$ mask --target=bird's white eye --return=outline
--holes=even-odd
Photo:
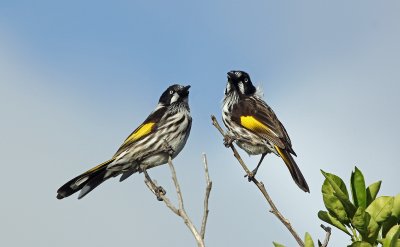
[[[172,94],[175,92],[172,90],[171,89],[169,93]]]
[[[247,77],[246,79],[245,77],[244,82],[247,83],[248,81]]]

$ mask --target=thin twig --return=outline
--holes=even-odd
[[[152,193],[159,197],[166,205],[173,212],[177,215],[182,218],[184,222],[189,229],[193,235],[197,243],[198,247],[205,247],[204,240],[205,231],[208,214],[208,199],[210,194],[212,182],[209,179],[208,168],[205,163],[205,171],[207,180],[206,195],[204,201],[205,209],[201,229],[201,233],[197,230],[193,223],[187,214],[184,205],[183,198],[179,183],[177,178],[175,169],[173,165],[171,155],[168,160],[168,164],[170,169],[177,195],[179,208],[176,208],[165,194],[161,193],[157,193],[158,185],[154,179],[152,184],[148,179],[145,179],[145,183]],[[205,160],[205,154],[204,157]]]
[[[174,166],[173,167],[171,155],[168,160],[168,162],[176,190],[177,195],[178,199],[180,216],[181,216],[184,221],[184,222],[188,227],[197,241],[198,245],[204,247],[204,242],[196,228],[188,216],[184,207],[182,192],[181,193],[179,182],[178,182]]]
[[[326,233],[325,239],[323,244],[318,240],[319,247],[327,247],[328,245],[329,240],[331,235],[331,228],[329,227],[327,227],[322,224],[320,225],[322,229],[323,228]]]
[[[212,182],[210,179],[208,169],[208,164],[206,154],[203,153],[203,160],[205,173],[206,187],[204,201],[204,209],[202,222],[200,236],[201,234],[202,239],[204,240],[206,228],[207,221],[209,212],[208,205],[209,198],[212,187]]]
[[[185,211],[184,206],[183,198],[179,183],[177,179],[176,172],[174,166],[173,167],[171,156],[170,156],[168,160],[168,164],[172,175],[172,179],[174,183],[175,186],[178,199],[179,207],[180,210]]]
[[[233,144],[230,144],[230,147],[232,150],[236,159],[237,159],[242,167],[246,173],[248,177],[250,177],[252,182],[256,185],[263,195],[269,204],[271,208],[270,212],[274,214],[286,227],[288,229],[299,245],[299,246],[304,247],[304,243],[297,233],[293,228],[291,224],[279,211],[273,202],[271,198],[266,190],[264,185],[263,183],[258,181],[254,176],[250,176],[252,175],[250,171],[246,165],[243,161]],[[225,134],[223,130],[220,126],[216,118],[212,114],[211,118],[212,120],[212,124],[218,129],[221,134],[225,137]]]
[[[159,196],[169,209],[170,208],[176,215],[180,216],[180,213],[178,209],[170,202],[169,198],[164,195],[165,194],[160,194]],[[157,196],[156,189],[158,188],[153,187],[153,186],[150,181],[146,179],[145,182],[145,183],[149,189],[153,192],[153,194]],[[155,186],[159,186],[157,184],[157,181],[153,180]]]

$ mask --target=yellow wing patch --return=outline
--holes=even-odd
[[[268,132],[273,134],[273,135],[277,136],[272,130],[262,123],[253,117],[251,116],[241,116],[240,118],[242,126],[257,133],[264,133]]]
[[[132,142],[148,134],[152,131],[152,128],[155,123],[147,123],[142,125],[125,140],[124,144],[129,143],[127,142]]]

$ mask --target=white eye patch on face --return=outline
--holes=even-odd
[[[239,89],[242,94],[244,94],[245,91],[244,86],[242,81],[241,80],[238,84]]]
[[[180,97],[178,93],[176,92],[175,91],[171,99],[171,103],[170,101],[171,104],[177,101],[179,98]]]
[[[226,86],[225,93],[226,94],[231,91],[231,84],[228,82]]]

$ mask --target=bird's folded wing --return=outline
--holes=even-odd
[[[285,130],[273,111],[265,102],[260,99],[249,99],[242,100],[241,104],[238,104],[232,108],[232,118],[240,125],[272,143],[280,148],[285,148],[290,145],[290,140]]]

